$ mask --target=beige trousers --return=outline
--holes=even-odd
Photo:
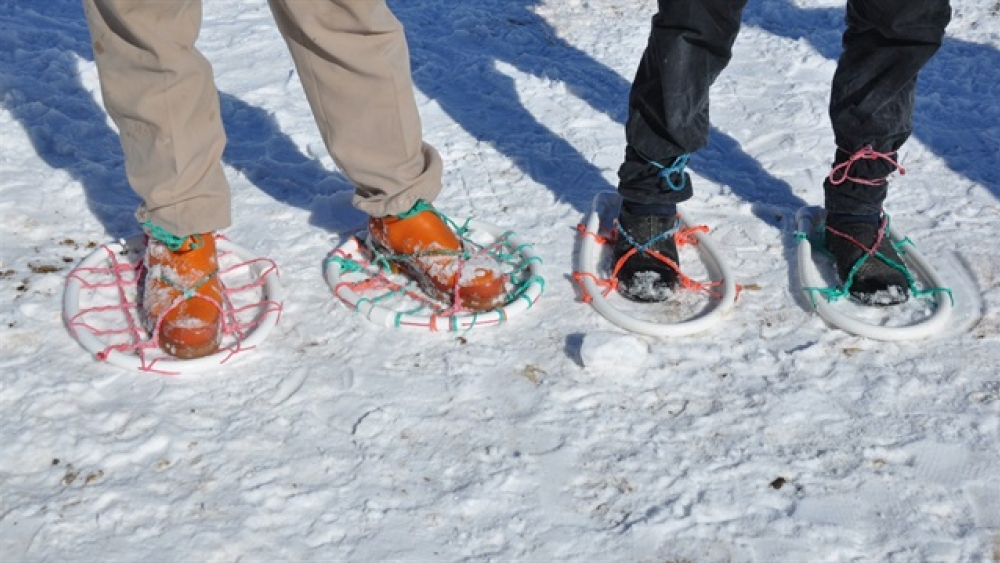
[[[220,160],[226,141],[220,117],[219,100],[210,64],[195,47],[202,16],[201,0],[84,0],[105,107],[119,129],[128,180],[143,202],[137,214],[140,221],[149,221],[179,236],[222,229],[231,225],[230,191]],[[274,18],[288,46],[324,142],[337,165],[355,185],[354,206],[374,216],[405,212],[420,198],[431,202],[441,189],[442,162],[436,150],[422,141],[421,125],[414,98],[408,51],[402,27],[383,0],[269,0]]]

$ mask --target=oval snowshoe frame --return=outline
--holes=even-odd
[[[694,235],[697,240],[699,253],[713,281],[721,281],[721,297],[711,299],[710,304],[696,316],[682,321],[671,323],[657,323],[636,318],[617,308],[604,295],[603,290],[594,280],[602,277],[597,273],[602,246],[593,236],[583,236],[580,246],[578,270],[588,275],[582,276],[581,282],[595,310],[615,325],[630,331],[651,336],[684,336],[704,331],[718,324],[734,305],[737,295],[737,285],[727,265],[707,234],[696,231]],[[617,216],[621,203],[621,197],[616,192],[600,192],[594,199],[592,209],[587,219],[586,228],[588,233],[600,233],[602,217],[607,221]],[[689,228],[694,226],[684,214],[680,217],[682,226]],[[655,303],[648,306],[655,307]]]
[[[87,351],[115,366],[130,369],[175,375],[184,375],[208,371],[232,362],[233,356],[240,357],[243,353],[237,354],[230,345],[211,355],[194,359],[179,359],[165,355],[150,362],[135,354],[126,353],[113,349],[92,330],[72,322],[81,311],[80,297],[85,283],[71,272],[66,283],[63,299],[64,319],[72,335]],[[244,248],[222,237],[216,237],[218,253],[230,253],[242,262],[246,262],[250,271],[258,280],[263,280],[263,301],[277,303],[278,307],[264,307],[262,316],[236,345],[239,352],[245,352],[260,344],[265,340],[279,320],[283,295],[277,272],[260,263],[256,256]],[[97,249],[80,263],[73,271],[89,268],[99,268],[108,263],[108,251],[122,255],[126,250],[145,247],[141,237],[136,237],[130,241],[108,244]]]
[[[873,324],[845,313],[833,303],[822,297],[814,295],[808,288],[825,287],[826,283],[822,277],[812,257],[812,247],[807,236],[799,236],[797,254],[800,289],[819,315],[830,324],[851,333],[873,339],[887,341],[912,340],[926,338],[940,333],[949,320],[953,311],[952,296],[947,292],[938,292],[933,295],[936,305],[934,312],[915,324],[892,327]],[[930,287],[945,287],[940,277],[923,256],[915,247],[910,246],[906,248],[904,260],[907,266]],[[796,214],[799,233],[811,234],[825,219],[825,211],[818,207],[803,207]],[[904,240],[899,232],[891,224],[888,235],[894,243]]]
[[[340,264],[334,260],[327,260],[324,274],[328,283],[338,298],[373,323],[380,326],[447,332],[467,331],[476,328],[501,324],[527,311],[537,302],[543,292],[541,262],[530,246],[522,243],[516,236],[511,234],[507,238],[509,246],[517,249],[528,263],[527,273],[533,279],[523,293],[511,302],[503,306],[489,311],[475,312],[461,312],[451,315],[432,315],[401,312],[382,305],[377,301],[365,298],[355,292],[341,279],[342,269]],[[471,231],[479,231],[497,240],[509,232],[498,226],[471,219],[466,226]],[[350,255],[358,253],[361,245],[357,237],[350,237],[337,248],[341,254]]]

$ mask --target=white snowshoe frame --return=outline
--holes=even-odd
[[[272,261],[256,257],[247,250],[221,236],[216,239],[220,259],[229,254],[241,262],[235,266],[222,268],[219,275],[226,287],[225,294],[247,291],[259,284],[261,295],[260,302],[234,310],[226,297],[222,305],[227,319],[234,320],[237,313],[257,312],[256,319],[247,325],[238,327],[230,336],[224,337],[223,346],[215,354],[195,359],[178,359],[154,350],[147,351],[148,342],[139,342],[141,328],[135,320],[128,321],[129,326],[124,329],[91,326],[87,319],[88,315],[106,310],[120,310],[127,315],[138,306],[130,301],[136,297],[125,293],[124,288],[136,283],[138,279],[123,280],[118,268],[128,267],[129,276],[135,275],[135,264],[117,257],[129,255],[132,260],[141,260],[145,247],[144,237],[139,236],[99,247],[79,264],[68,276],[63,297],[64,319],[71,333],[82,346],[97,358],[122,368],[168,375],[185,375],[218,369],[233,358],[242,356],[265,340],[280,318],[283,292],[278,279],[277,267]],[[85,307],[80,303],[96,296],[99,287],[113,289],[118,305],[99,307]],[[255,283],[237,286],[225,283],[230,272],[253,278]],[[110,338],[115,334],[127,334],[135,343],[114,345]],[[108,275],[118,279],[110,282],[104,279]]]
[[[953,309],[953,297],[950,291],[945,290],[940,276],[912,244],[907,245],[901,256],[909,269],[926,285],[937,290],[924,294],[933,298],[936,304],[934,312],[913,324],[902,326],[886,326],[869,323],[864,320],[847,314],[828,299],[818,294],[826,285],[812,257],[813,250],[809,238],[825,222],[825,210],[817,207],[803,207],[796,214],[799,233],[797,254],[800,288],[806,298],[821,317],[832,325],[857,335],[884,341],[899,341],[926,338],[940,333],[949,320]],[[891,224],[886,235],[897,245],[906,240]],[[911,295],[911,299],[921,297]]]
[[[716,298],[711,299],[710,304],[694,317],[671,323],[658,323],[636,318],[614,306],[597,282],[600,277],[598,269],[602,245],[594,235],[601,232],[602,217],[607,218],[617,217],[621,202],[620,196],[614,192],[601,192],[594,198],[592,209],[585,224],[578,259],[578,279],[595,310],[615,325],[630,331],[651,336],[684,336],[704,331],[718,324],[734,305],[738,292],[737,284],[723,258],[707,234],[695,230],[694,235],[700,255],[713,282],[717,283],[720,291]],[[680,217],[682,227],[690,230],[693,226],[686,214]]]

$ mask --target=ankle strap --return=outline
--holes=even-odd
[[[424,211],[434,211],[434,208],[429,203],[422,199],[418,199],[409,210],[395,215],[399,219],[406,219]]]
[[[204,240],[202,236],[198,234],[182,237],[175,235],[164,228],[154,224],[150,220],[139,224],[146,230],[150,237],[163,243],[170,250],[176,252],[180,250],[195,250],[205,245]]]
[[[849,175],[850,168],[859,160],[886,160],[894,169],[899,171],[901,175],[905,175],[906,171],[895,159],[896,152],[883,153],[875,150],[870,144],[852,153],[838,147],[839,151],[850,154],[849,158],[837,165],[833,166],[828,176],[829,181],[833,186],[838,186],[848,181],[858,184],[870,186],[880,186],[887,183],[885,177],[872,179],[853,177]]]

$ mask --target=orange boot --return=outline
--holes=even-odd
[[[369,223],[369,231],[375,244],[385,252],[395,255],[409,255],[413,257],[395,262],[413,278],[428,295],[447,303],[454,303],[456,291],[461,306],[472,311],[487,311],[503,305],[506,297],[505,288],[505,276],[501,273],[499,263],[485,255],[475,255],[466,260],[461,240],[429,205],[419,202],[412,211],[401,216],[371,217]]]
[[[192,359],[209,355],[217,351],[220,344],[222,320],[222,287],[218,275],[218,265],[214,234],[206,233],[186,238],[178,250],[172,250],[163,242],[150,238],[145,257],[146,272],[142,306],[150,330],[157,330],[158,345],[167,353],[180,359]]]

